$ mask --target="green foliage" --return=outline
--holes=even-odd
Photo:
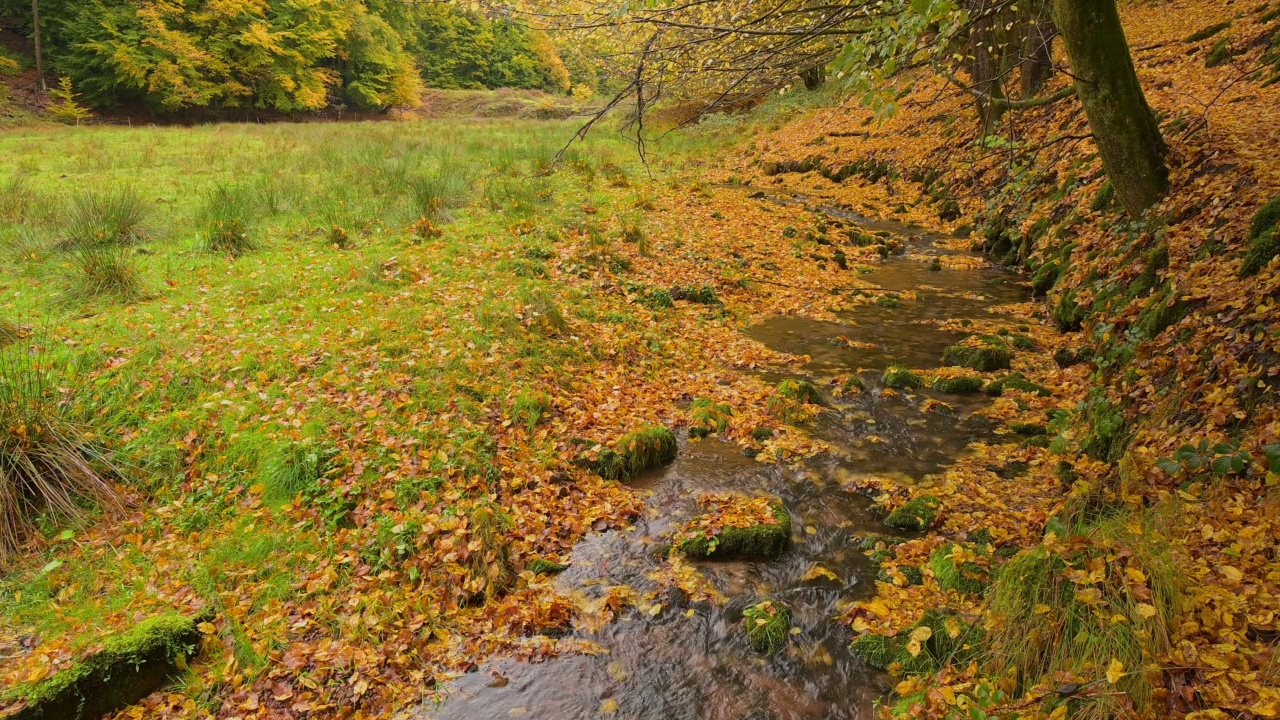
[[[1256,274],[1280,253],[1280,216],[1280,196],[1269,201],[1257,211],[1251,222],[1249,241],[1249,247],[1240,271],[1240,277],[1248,277]]]
[[[264,486],[263,499],[268,503],[277,505],[289,502],[302,493],[315,486],[324,475],[336,450],[311,442],[292,442],[276,448],[266,462],[262,476]]]
[[[679,549],[690,557],[698,559],[732,560],[739,559],[774,559],[782,555],[790,544],[792,525],[791,517],[782,502],[776,501],[769,504],[776,523],[755,525],[743,528],[735,527],[725,527],[713,538],[704,537],[686,538],[679,545]]]
[[[1185,473],[1189,476],[1194,475],[1207,468],[1212,475],[1219,476],[1242,473],[1253,462],[1249,453],[1241,449],[1238,444],[1223,442],[1211,444],[1209,440],[1203,439],[1196,445],[1184,444],[1169,458],[1163,458],[1157,461],[1157,466],[1172,477]]]
[[[206,252],[222,254],[235,257],[257,250],[258,244],[251,234],[251,227],[258,213],[257,204],[245,187],[218,185],[209,192],[199,214],[203,222],[203,232],[200,239],[200,247]]]
[[[1095,459],[1110,462],[1118,460],[1125,444],[1124,417],[1120,408],[1101,395],[1096,393],[1084,405],[1084,415],[1089,423],[1089,433],[1080,442],[1081,451]]]
[[[1206,68],[1213,68],[1224,64],[1230,60],[1232,56],[1229,38],[1224,37],[1215,42],[1206,56],[1205,65]]]
[[[673,298],[679,300],[686,300],[693,303],[709,305],[716,305],[721,304],[714,287],[708,284],[698,286],[690,286],[673,288],[670,293]]]
[[[33,686],[20,686],[4,693],[2,700],[21,700],[28,706],[10,717],[20,720],[86,720],[99,717],[137,702],[160,686],[195,654],[200,636],[194,620],[175,614],[151,617],[126,631],[106,638],[100,649],[72,666]]]
[[[1052,395],[1052,391],[1046,387],[1030,381],[1020,373],[1009,373],[989,383],[984,389],[987,394],[995,396],[1001,395],[1006,388],[1037,395],[1041,397],[1048,397]]]
[[[884,521],[885,525],[894,528],[904,530],[924,530],[932,526],[936,520],[942,503],[936,497],[929,495],[924,495],[913,499],[889,514]]]
[[[903,389],[919,389],[924,387],[924,381],[919,375],[905,368],[896,365],[892,365],[885,370],[882,379],[883,383],[889,387]]]
[[[969,368],[982,372],[990,372],[1002,369],[1009,369],[1012,353],[1007,344],[995,336],[983,336],[975,342],[950,346],[945,349],[942,358],[944,364]]]
[[[527,391],[519,394],[512,405],[511,416],[513,420],[524,425],[531,431],[544,416],[551,410],[552,404],[550,396],[546,393],[541,391]]]
[[[718,404],[708,398],[695,398],[691,403],[689,415],[689,433],[691,437],[701,438],[716,433],[724,431],[728,426],[729,419],[733,414],[731,406],[724,404]]]
[[[986,570],[974,562],[967,560],[957,563],[953,555],[956,550],[964,547],[953,543],[949,543],[934,550],[929,559],[929,565],[940,586],[946,590],[953,590],[964,593],[979,594],[983,591],[990,579]]]
[[[543,575],[556,574],[562,572],[568,568],[567,564],[558,563],[541,557],[530,560],[526,566],[526,570],[538,575]]]
[[[765,655],[775,655],[786,643],[791,627],[791,613],[785,606],[773,600],[766,600],[744,610],[743,624],[748,641],[754,650]]]
[[[416,106],[421,92],[421,82],[413,60],[403,49],[401,38],[387,22],[376,15],[360,14],[355,19],[347,36],[348,48],[344,65],[345,95],[359,109],[381,111],[397,106]]]
[[[629,433],[620,438],[613,447],[602,450],[595,464],[595,471],[605,479],[618,480],[627,480],[645,471],[670,462],[675,459],[678,449],[676,438],[670,429],[660,426],[650,426]]]
[[[940,610],[929,609],[919,622],[891,637],[872,634],[864,634],[855,639],[850,649],[871,666],[881,669],[894,669],[907,674],[931,674],[949,664],[962,667],[977,658],[982,634],[980,629]],[[912,645],[913,633],[927,638]],[[927,632],[916,632],[927,627]]]
[[[781,381],[775,388],[775,394],[779,397],[805,404],[816,404],[820,402],[820,395],[816,387],[811,382],[789,378]]]

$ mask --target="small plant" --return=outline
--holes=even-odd
[[[972,548],[957,543],[949,543],[933,551],[929,559],[929,566],[941,587],[945,590],[951,590],[971,594],[980,594],[990,581],[989,572],[976,562],[978,555]]]
[[[1173,454],[1172,458],[1163,458],[1157,461],[1156,465],[1171,477],[1181,474],[1193,475],[1207,469],[1212,475],[1219,476],[1242,473],[1252,463],[1252,459],[1247,451],[1242,450],[1237,443],[1220,442],[1212,445],[1208,439],[1201,439],[1197,445],[1184,444]]]
[[[58,86],[49,90],[49,95],[52,100],[47,109],[48,113],[57,120],[64,123],[77,126],[92,116],[92,111],[78,102],[78,95],[74,90],[71,79],[64,75],[60,80]]]
[[[90,439],[95,435],[72,417],[72,402],[79,389],[55,368],[62,366],[49,355],[41,335],[33,335],[0,350],[0,561],[12,556],[35,533],[41,516],[54,522],[83,521],[93,503],[112,510],[121,507],[120,495],[109,478],[115,469],[105,450]]]
[[[550,410],[552,406],[550,395],[540,391],[526,391],[517,396],[512,406],[511,415],[513,421],[523,424],[531,431],[537,424]]]
[[[568,323],[553,296],[544,289],[535,287],[525,290],[521,295],[521,299],[534,324],[550,334],[562,333],[568,329]]]
[[[468,557],[468,567],[471,578],[470,589],[474,590],[477,596],[491,601],[506,591],[516,577],[511,563],[508,535],[515,527],[514,520],[493,500],[483,500],[475,505],[468,516],[468,525],[473,549]]]
[[[773,600],[766,600],[744,610],[744,627],[749,643],[756,651],[766,655],[776,654],[786,643],[791,627],[791,613],[785,606]]]

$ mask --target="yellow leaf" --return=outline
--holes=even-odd
[[[851,624],[851,629],[857,633],[866,633],[871,627],[862,617],[856,617]]]
[[[1136,606],[1136,610],[1139,616],[1143,618],[1150,618],[1158,614],[1155,607],[1147,603],[1138,603]]]
[[[1232,566],[1227,565],[1219,568],[1220,573],[1233,582],[1240,582],[1243,578],[1242,572],[1238,569]]]
[[[652,605],[649,610],[650,616],[658,616],[662,611],[663,607],[661,603]]]
[[[600,713],[610,714],[615,713],[618,708],[618,704],[616,700],[612,698],[609,698],[602,703],[600,709]]]
[[[1114,685],[1126,675],[1124,666],[1119,660],[1113,658],[1110,663],[1106,673],[1107,682]]]
[[[920,642],[914,639],[911,639],[906,646],[908,653],[913,657],[918,656],[922,649]]]
[[[1125,572],[1126,576],[1133,582],[1138,584],[1145,583],[1147,578],[1145,574],[1139,569],[1132,567],[1126,567]]]
[[[932,635],[932,629],[927,626],[921,626],[916,628],[911,632],[909,637],[913,640],[922,643],[928,640]]]
[[[1036,615],[1042,615],[1048,613],[1051,609],[1049,605],[1043,604],[1036,604],[1033,609],[1033,610]]]
[[[959,637],[963,629],[958,618],[954,617],[948,617],[945,623],[945,628],[948,635],[952,640]]]

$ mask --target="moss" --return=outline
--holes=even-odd
[[[1240,271],[1240,277],[1248,277],[1256,274],[1270,263],[1273,258],[1280,254],[1280,231],[1272,229],[1262,234],[1251,242]]]
[[[663,289],[654,289],[647,292],[641,299],[642,304],[653,310],[669,309],[674,307],[674,301],[670,292]]]
[[[777,395],[784,398],[807,404],[817,404],[820,398],[818,391],[814,385],[806,381],[791,379],[787,379],[780,382],[774,391]]]
[[[933,525],[937,517],[941,504],[935,496],[923,495],[910,501],[892,512],[885,518],[884,523],[890,527],[906,530],[923,530]]]
[[[1215,42],[1206,56],[1205,65],[1206,68],[1213,68],[1224,64],[1230,60],[1232,56],[1230,47],[1229,38],[1224,37]]]
[[[1133,328],[1140,337],[1149,339],[1154,338],[1189,315],[1196,308],[1192,302],[1181,299],[1171,287],[1163,292],[1153,296],[1133,324]]]
[[[918,389],[924,387],[924,381],[919,375],[907,369],[896,365],[891,365],[883,374],[882,379],[885,385],[889,387],[903,389]]]
[[[785,644],[789,636],[791,625],[791,616],[789,611],[784,605],[772,600],[766,600],[744,611],[744,628],[749,644],[758,652],[768,655],[776,654]]]
[[[935,258],[928,264],[928,270],[931,272],[940,272],[943,268],[941,261],[937,258]]]
[[[1020,373],[1010,373],[993,381],[983,389],[987,394],[995,396],[1001,395],[1005,389],[1009,388],[1043,397],[1049,397],[1054,393],[1046,387],[1030,381]]]
[[[4,701],[25,703],[26,707],[10,716],[13,720],[86,720],[110,713],[137,702],[163,685],[195,653],[200,637],[195,620],[176,614],[167,614],[151,618],[126,631],[107,638],[99,651],[48,679],[34,685],[17,687],[3,694]]]
[[[1086,404],[1086,416],[1090,425],[1090,431],[1080,442],[1081,451],[1097,460],[1113,462],[1119,459],[1125,445],[1124,417],[1120,408],[1104,398],[1096,396]]]
[[[852,652],[873,667],[884,669],[896,666],[899,671],[908,674],[932,673],[948,664],[963,667],[976,658],[981,634],[978,629],[940,610],[928,610],[918,623],[901,631],[892,638],[869,634],[856,638],[851,646]],[[912,631],[925,626],[930,630],[928,639],[921,643],[915,656],[909,651],[908,646]]]
[[[1053,358],[1055,362],[1059,367],[1064,369],[1088,361],[1092,356],[1092,349],[1085,347],[1077,349],[1061,348],[1054,353]]]
[[[859,376],[851,375],[844,380],[840,386],[841,393],[846,395],[851,393],[855,390],[859,392],[865,391],[865,385]]]
[[[878,297],[874,302],[876,306],[888,308],[896,308],[900,306],[901,302],[898,296],[891,294],[886,294]]]
[[[1216,35],[1232,25],[1232,21],[1225,21],[1202,29],[1188,36],[1184,41],[1189,43],[1200,42]]]
[[[721,432],[727,428],[729,419],[732,415],[732,408],[726,404],[717,404],[707,398],[697,398],[692,401],[689,415],[690,419],[689,432],[691,437],[699,438],[706,437],[714,433]]]
[[[972,393],[980,391],[983,385],[983,381],[981,377],[975,376],[960,376],[947,378],[939,377],[933,379],[931,386],[936,391],[947,393]]]
[[[540,391],[527,391],[518,395],[512,405],[511,416],[513,420],[527,426],[530,430],[550,411],[552,403],[549,395]]]
[[[1102,186],[1092,202],[1090,208],[1093,212],[1097,212],[1101,213],[1113,208],[1116,204],[1116,199],[1114,186],[1110,181],[1106,181]]]
[[[1061,332],[1074,332],[1080,330],[1084,320],[1088,315],[1087,310],[1077,302],[1075,290],[1069,290],[1061,295],[1058,301],[1054,306],[1051,313],[1052,318]]]
[[[645,471],[674,460],[678,450],[676,438],[670,429],[660,426],[651,426],[623,435],[612,449],[606,449],[601,452],[595,464],[596,473],[607,479],[625,480]]]
[[[1169,260],[1169,254],[1167,248],[1163,243],[1153,248],[1145,254],[1143,270],[1133,282],[1126,293],[1127,297],[1132,298],[1147,294],[1159,284],[1160,272],[1168,268]]]
[[[929,559],[929,565],[940,585],[943,589],[979,595],[990,581],[989,573],[978,564],[966,560],[958,564],[952,558],[953,551],[962,546],[953,543],[949,543],[933,551]]]
[[[686,300],[697,304],[716,305],[720,303],[714,287],[708,284],[697,286],[675,287],[668,293],[674,300]]]
[[[758,442],[763,442],[772,438],[774,434],[772,429],[765,427],[757,427],[751,431],[751,438]]]
[[[1031,285],[1034,293],[1038,296],[1042,296],[1048,293],[1056,284],[1061,274],[1061,265],[1054,261],[1050,261],[1043,264],[1038,268],[1032,278]]]
[[[1010,423],[1007,427],[1012,431],[1019,434],[1031,436],[1044,435],[1048,432],[1045,425],[1034,423],[1014,422],[1016,423]]]
[[[1266,203],[1256,212],[1251,221],[1249,238],[1257,238],[1280,225],[1280,197],[1275,197]]]
[[[923,572],[919,567],[908,565],[898,565],[897,569],[904,577],[908,586],[918,586],[923,584]],[[877,578],[880,582],[893,583],[892,576],[888,570],[884,569],[879,572]]]
[[[979,340],[979,344],[962,344],[950,346],[944,350],[943,359],[944,364],[970,368],[984,373],[1002,369],[1009,369],[1012,353],[1005,343],[991,336],[985,336]]]
[[[685,539],[679,545],[679,549],[689,556],[698,559],[727,560],[749,558],[777,558],[786,550],[790,542],[792,528],[791,517],[781,502],[775,501],[770,506],[776,523],[762,524],[741,528],[730,527],[722,528],[719,534],[713,538],[700,537]]]
[[[526,569],[535,574],[543,575],[554,574],[562,572],[568,568],[568,565],[559,563],[543,558],[535,558],[526,565]]]

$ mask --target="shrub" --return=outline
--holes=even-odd
[[[131,245],[144,241],[147,236],[148,221],[152,207],[132,188],[124,187],[108,191],[80,193],[72,197],[66,213],[59,221],[57,248],[65,250],[72,249],[96,248],[112,245]]]
[[[945,349],[942,358],[945,364],[970,368],[982,372],[990,372],[1002,369],[1009,369],[1012,353],[1004,342],[993,336],[984,336],[980,338],[971,338],[964,343],[951,346]]]
[[[613,448],[604,449],[600,454],[595,464],[596,472],[606,479],[627,480],[642,472],[670,462],[675,459],[678,449],[676,438],[669,428],[659,426],[651,426],[629,433],[620,438]]]
[[[754,650],[763,654],[772,655],[779,651],[786,643],[791,627],[791,616],[789,610],[781,604],[772,600],[766,600],[744,610],[744,627],[748,641]]]
[[[0,561],[15,553],[36,530],[39,515],[55,522],[84,520],[91,502],[112,510],[121,506],[120,496],[108,478],[114,469],[104,450],[89,439],[94,435],[72,417],[68,397],[75,397],[75,386],[66,397],[60,387],[70,381],[55,370],[53,360],[34,337],[0,349]]]
[[[907,369],[896,365],[891,365],[883,374],[882,379],[885,385],[889,387],[903,389],[918,389],[924,387],[924,381],[919,375]]]

